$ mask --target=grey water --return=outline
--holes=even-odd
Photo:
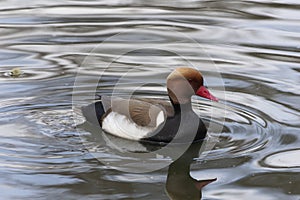
[[[54,0],[26,1],[0,1],[0,192],[0,199],[67,199],[182,199],[179,194],[172,194],[169,189],[173,187],[181,193],[192,194],[192,186],[180,184],[180,181],[217,179],[202,189],[202,198],[214,200],[253,199],[272,200],[279,199],[300,200],[300,103],[300,3],[295,0],[276,0],[210,1],[193,0],[160,1],[114,0],[110,1]],[[195,67],[203,73],[207,87],[220,99],[220,103],[211,103],[193,96],[193,108],[207,123],[212,122],[208,138],[214,144],[190,159],[183,165],[191,168],[184,178],[173,176],[176,166],[183,166],[175,163],[169,168],[172,158],[165,156],[149,157],[155,170],[139,173],[117,169],[129,160],[132,166],[140,166],[142,162],[138,157],[123,153],[133,143],[126,141],[110,144],[109,136],[88,126],[81,115],[80,107],[92,103],[98,94],[131,95],[150,98],[167,98],[165,78],[173,69],[181,66]],[[15,68],[19,68],[20,75],[13,76],[9,73]],[[162,163],[165,167],[155,168]]]

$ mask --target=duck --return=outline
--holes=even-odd
[[[191,97],[194,95],[213,101],[218,101],[218,98],[212,95],[204,85],[204,79],[202,74],[196,69],[189,67],[180,67],[173,70],[166,78],[166,83],[169,100],[142,98],[132,98],[128,99],[120,97],[110,96],[100,96],[100,100],[86,106],[82,107],[82,113],[88,123],[98,126],[105,132],[121,138],[138,141],[160,143],[168,143],[173,142],[180,143],[193,142],[202,140],[206,137],[207,129],[204,123],[198,115],[192,109]]]

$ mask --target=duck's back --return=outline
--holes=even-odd
[[[125,116],[132,120],[135,123],[140,126],[147,127],[154,127],[158,126],[157,117],[161,114],[163,114],[165,118],[170,117],[174,115],[174,110],[170,102],[164,100],[154,99],[128,99],[117,97],[111,98],[113,97],[102,96],[100,100],[94,103],[89,105],[82,108],[82,114],[86,117],[87,121],[93,124],[98,124],[102,125],[102,122],[105,117],[112,112],[114,112]]]

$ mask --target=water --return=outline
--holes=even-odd
[[[101,79],[96,92],[104,94],[131,92],[144,97],[166,98],[165,77],[174,67],[193,64],[203,72],[207,84],[215,96],[222,100],[216,105],[194,98],[194,110],[208,122],[211,116],[216,127],[225,119],[223,131],[210,130],[210,138],[218,141],[214,147],[200,156],[186,162],[186,166],[191,165],[191,176],[195,179],[219,179],[202,190],[203,199],[287,199],[296,200],[300,199],[299,121],[300,45],[299,41],[300,5],[297,0],[231,1],[109,1],[48,1],[28,2],[16,1],[1,1],[0,24],[0,88],[1,92],[0,101],[0,199],[168,199],[165,186],[180,179],[170,175],[173,170],[167,168],[140,174],[118,171],[98,161],[91,152],[96,152],[98,157],[107,162],[119,162],[132,158],[116,156],[99,133],[95,133],[89,125],[78,123],[82,119],[77,105],[85,105],[93,101],[96,83]],[[23,73],[18,77],[11,77],[8,73],[18,66]],[[155,158],[152,162],[170,164],[170,158]],[[178,186],[182,192],[189,191],[185,186]],[[185,175],[185,181],[192,180]],[[119,89],[114,91],[116,83]]]

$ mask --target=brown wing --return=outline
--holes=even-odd
[[[164,116],[164,118],[166,118],[167,112],[165,108],[161,105],[157,104],[153,104],[142,100],[134,99],[126,99],[115,97],[111,98],[109,97],[105,97],[101,99],[105,110],[110,110],[126,116],[138,125],[141,126],[155,127],[158,125],[156,120],[160,112],[161,113],[162,112]]]
[[[150,103],[150,104],[159,106],[164,107],[162,108],[166,111],[166,115],[169,117],[170,117],[174,116],[175,112],[173,107],[171,103],[172,102],[167,101],[163,99],[150,99],[143,98],[139,99],[139,100]]]

